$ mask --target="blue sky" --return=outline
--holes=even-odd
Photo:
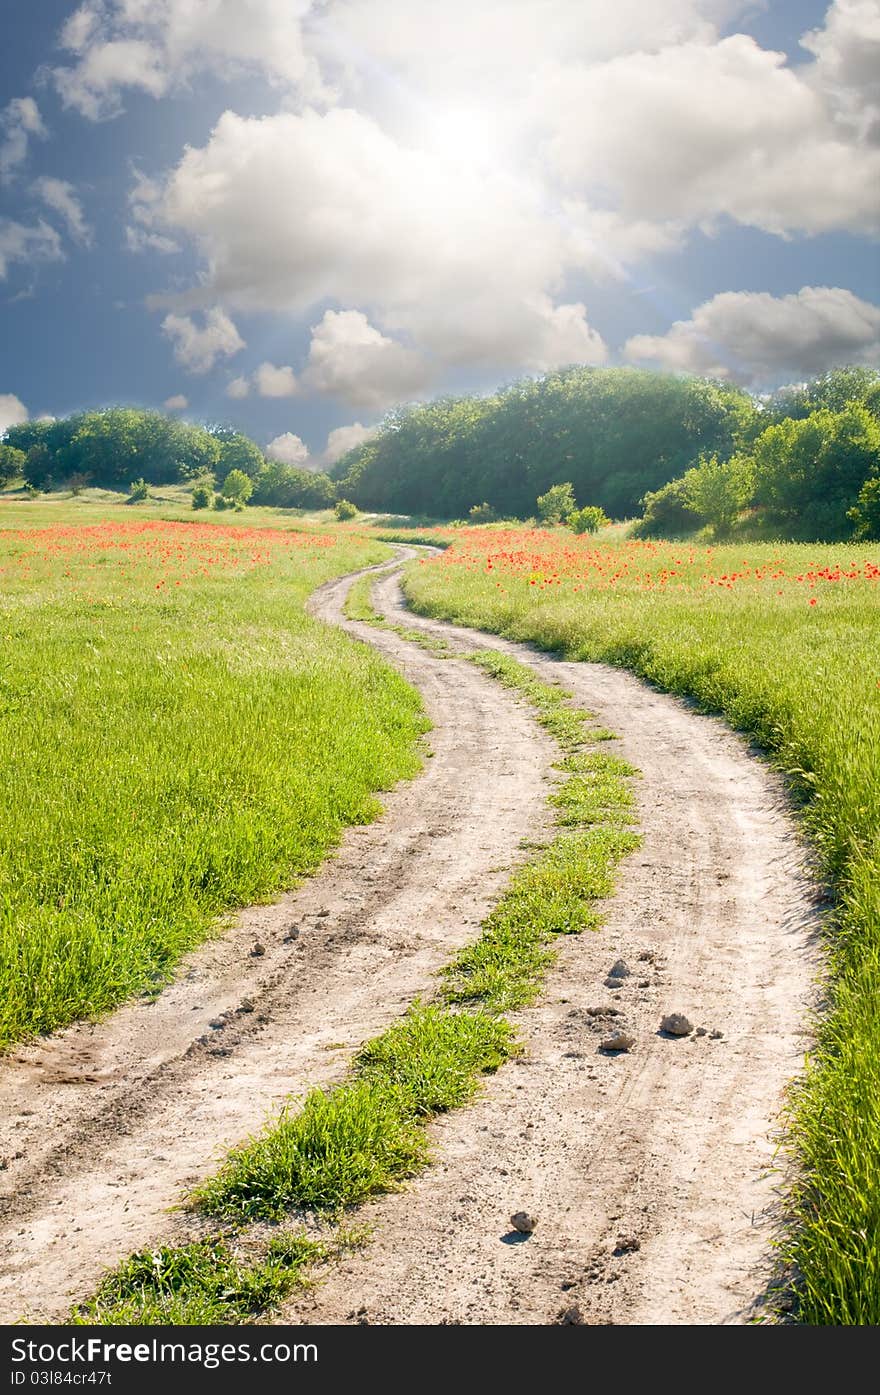
[[[722,0],[447,0],[443,7],[396,0],[93,0],[47,0],[6,14],[0,60],[0,422],[118,402],[173,409],[192,419],[233,421],[280,457],[319,466],[365,434],[396,401],[489,386],[569,362],[638,364],[728,377],[758,390],[845,362],[879,363],[880,5],[873,0],[752,4]]]

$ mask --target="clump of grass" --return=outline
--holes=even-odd
[[[332,1212],[357,1203],[374,1193],[388,1190],[422,1166],[428,1157],[425,1137],[407,1106],[402,1091],[368,1079],[356,1079],[333,1088],[312,1090],[297,1111],[292,1104],[259,1136],[232,1152],[221,1170],[193,1195],[207,1213],[239,1220],[280,1218],[293,1208]]]
[[[415,1117],[428,1117],[460,1106],[473,1095],[481,1075],[497,1070],[514,1050],[514,1035],[509,1023],[481,1012],[472,1014],[451,1012],[437,1005],[416,1004],[402,1020],[362,1049],[355,1061],[355,1069],[360,1077],[386,1089],[400,1091],[408,1111]]]
[[[343,609],[346,618],[396,633],[404,639],[442,658],[448,657],[454,652],[444,638],[418,629],[390,623],[376,612],[371,600],[372,590],[376,579],[374,575],[367,574],[357,579],[350,588]]]
[[[506,686],[516,689],[535,709],[537,720],[554,738],[564,751],[575,751],[585,740],[585,729],[592,716],[587,710],[570,707],[571,695],[560,688],[542,681],[526,666],[509,656],[492,650],[484,650],[470,656],[470,660]]]
[[[629,830],[600,824],[594,828],[557,837],[540,857],[517,872],[508,891],[484,923],[483,935],[473,944],[464,948],[444,971],[443,996],[448,1002],[478,1004],[490,1012],[505,1012],[531,1003],[539,992],[543,976],[557,956],[552,944],[560,936],[597,928],[602,923],[594,902],[612,893],[616,865],[640,843],[637,835]]]
[[[214,1236],[178,1247],[166,1246],[138,1251],[105,1277],[93,1297],[72,1315],[73,1324],[141,1326],[156,1325],[234,1325],[247,1323],[278,1306],[290,1293],[307,1284],[306,1269],[329,1256],[328,1246],[303,1235],[286,1233],[273,1238],[261,1257],[250,1259],[237,1255],[227,1238]]]

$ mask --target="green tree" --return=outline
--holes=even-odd
[[[726,461],[719,461],[715,455],[704,458],[683,476],[686,507],[710,526],[717,537],[727,536],[741,513],[750,501],[754,485],[754,462],[747,456],[734,456]]]
[[[880,541],[880,476],[873,476],[864,482],[855,506],[849,510],[847,516],[854,526],[853,537],[858,540],[871,541]]]
[[[243,471],[235,469],[228,473],[221,486],[221,495],[229,503],[236,507],[243,508],[250,498],[253,492],[253,482]]]
[[[275,460],[266,460],[256,481],[252,500],[254,504],[284,508],[296,508],[307,509],[328,507],[334,501],[336,494],[334,483],[326,474],[303,470]]]
[[[595,533],[602,527],[609,525],[611,521],[600,506],[586,506],[570,513],[565,521],[567,526],[576,534]]]
[[[540,520],[547,525],[559,524],[577,509],[573,485],[569,482],[554,485],[544,494],[539,496],[536,501]]]
[[[0,442],[0,488],[23,476],[26,460],[26,452],[9,444]]]
[[[339,521],[348,521],[354,518],[358,515],[358,510],[355,504],[346,499],[341,499],[336,502],[334,510],[335,517]]]
[[[880,473],[880,422],[861,404],[852,404],[839,413],[823,408],[800,420],[787,419],[767,428],[756,441],[753,450],[755,466],[754,502],[765,511],[768,521],[778,526],[784,537],[834,541],[850,535],[848,512],[856,507],[864,481]]]
[[[266,458],[258,446],[249,438],[238,432],[234,432],[228,435],[216,436],[220,446],[220,455],[216,470],[217,478],[222,482],[232,470],[239,470],[248,476],[255,483],[266,464]]]

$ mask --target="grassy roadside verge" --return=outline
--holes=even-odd
[[[792,1161],[781,1255],[794,1281],[799,1322],[816,1325],[877,1325],[880,1321],[880,798],[880,593],[875,548],[762,545],[701,549],[683,544],[603,543],[522,529],[505,535],[462,538],[442,558],[409,568],[404,588],[415,611],[531,643],[573,659],[605,661],[631,670],[665,690],[693,697],[770,751],[802,797],[801,816],[837,898],[836,919],[829,925],[830,981],[816,1049],[788,1105],[787,1144]]]
[[[395,1188],[431,1161],[425,1125],[440,1113],[463,1105],[475,1094],[484,1075],[495,1071],[519,1048],[514,1027],[502,1014],[532,1002],[557,954],[559,937],[597,928],[602,920],[595,901],[612,893],[616,866],[640,841],[632,826],[635,806],[630,780],[637,772],[617,757],[594,749],[589,713],[570,707],[570,695],[537,679],[527,667],[495,654],[475,654],[470,660],[522,695],[559,744],[561,780],[552,795],[558,830],[553,840],[515,873],[504,895],[484,921],[477,941],[465,947],[442,972],[434,999],[414,1002],[404,1017],[359,1050],[347,1079],[333,1088],[312,1090],[302,1101],[293,1101],[257,1136],[232,1152],[220,1170],[197,1190],[193,1199],[201,1211],[242,1235],[255,1223],[288,1223],[304,1210],[333,1221],[371,1196]],[[163,1247],[161,1268],[167,1288],[158,1318],[154,1286],[139,1296],[129,1277],[149,1269],[149,1255],[138,1254],[111,1274],[83,1311],[95,1322],[201,1322],[205,1303],[203,1266],[189,1264],[189,1247]],[[250,1321],[280,1301],[276,1291],[263,1285],[269,1253],[252,1261],[253,1277],[237,1278],[242,1297],[232,1300],[220,1322]],[[368,605],[372,576],[355,583],[357,618],[382,623]],[[300,1283],[320,1254],[307,1256],[290,1283]],[[266,1291],[266,1305],[255,1309],[253,1294]]]

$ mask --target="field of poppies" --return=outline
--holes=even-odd
[[[611,538],[577,538],[568,531],[491,527],[437,530],[444,553],[411,566],[405,587],[415,609],[563,652],[568,658],[605,661],[631,669],[664,689],[691,696],[755,738],[787,772],[825,876],[836,894],[835,918],[829,934],[830,984],[816,1051],[790,1104],[789,1136],[798,1164],[788,1194],[790,1222],[782,1247],[798,1276],[801,1319],[815,1323],[880,1323],[880,916],[880,558],[876,546],[759,545],[712,547]]]
[[[317,865],[347,824],[370,819],[378,808],[375,793],[418,769],[416,738],[426,725],[415,693],[375,656],[305,617],[303,600],[322,581],[389,555],[386,547],[361,535],[250,526],[241,515],[231,527],[137,516],[101,521],[100,510],[29,504],[4,512],[17,526],[0,528],[0,972],[0,1049],[33,1033],[49,1031],[162,985],[179,954],[205,935],[217,913],[267,897]]]

